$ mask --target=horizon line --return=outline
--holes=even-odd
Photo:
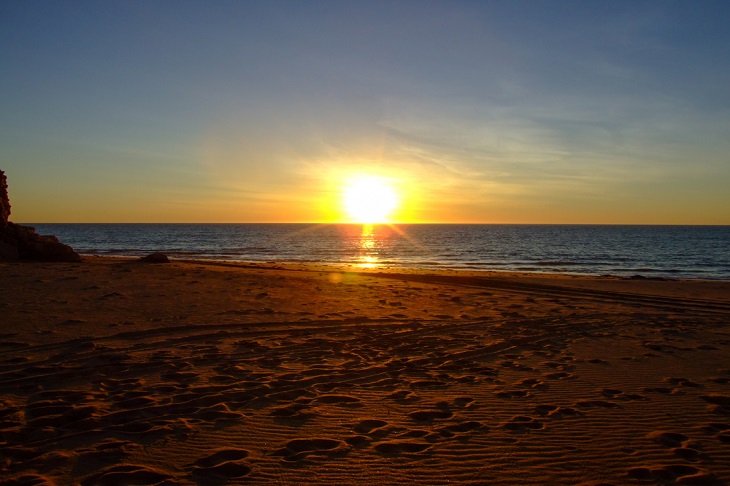
[[[259,224],[266,225],[272,225],[276,224],[287,225],[340,225],[363,226],[394,226],[417,225],[491,225],[496,226],[500,225],[523,226],[533,225],[554,226],[730,226],[730,223],[535,223],[477,222],[390,222],[372,223],[350,222],[214,222],[135,222],[131,221],[121,222],[108,221],[104,222],[86,222],[78,221],[76,222],[23,222],[14,224],[25,225],[78,224],[135,224],[140,225],[144,224],[155,225],[167,224],[172,225],[180,225],[191,224],[204,225],[208,224],[213,225]]]

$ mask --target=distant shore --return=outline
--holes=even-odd
[[[730,479],[730,424],[730,281],[659,280],[475,271],[364,268],[313,264],[255,264],[173,260],[170,264],[144,264],[128,258],[85,256],[83,263],[0,263],[0,435],[0,475],[15,484],[215,484],[243,482],[257,484],[553,484],[614,485],[668,482],[679,484],[726,484]]]

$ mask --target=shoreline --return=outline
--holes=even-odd
[[[131,258],[93,256],[80,263],[0,263],[0,351],[0,456],[0,475],[15,484],[237,484],[365,484],[637,485],[651,483],[723,485],[730,481],[730,424],[730,286],[730,282],[684,280],[634,280],[617,278],[394,269],[373,270],[302,264],[239,264],[173,260],[170,264],[140,263]]]
[[[422,273],[445,274],[454,272],[492,277],[507,276],[511,277],[540,278],[553,278],[557,277],[585,279],[610,280],[674,281],[730,283],[730,279],[715,278],[675,277],[648,276],[639,274],[627,276],[608,274],[594,274],[579,272],[519,271],[515,270],[487,269],[456,267],[452,268],[438,267],[400,266],[392,264],[333,262],[319,261],[315,262],[305,261],[299,262],[295,261],[233,260],[223,260],[200,258],[179,258],[171,255],[170,262],[238,267],[285,268],[308,267],[319,269],[331,269],[361,273]],[[81,253],[82,258],[95,259],[104,259],[126,261],[135,261],[147,254],[133,255],[114,255]]]
[[[626,275],[602,273],[559,271],[525,270],[487,269],[476,266],[463,266],[449,267],[445,265],[420,265],[416,264],[402,265],[390,262],[370,263],[314,261],[297,261],[289,260],[285,261],[267,260],[234,260],[210,258],[197,258],[179,257],[172,254],[166,253],[171,260],[190,263],[194,262],[224,265],[238,266],[242,265],[323,267],[355,271],[422,272],[440,273],[445,272],[463,272],[497,276],[506,275],[533,277],[544,277],[560,276],[580,278],[609,279],[661,281],[691,281],[730,282],[730,277],[722,277],[682,276],[682,272],[657,271],[649,270],[641,274],[641,269],[626,271]],[[134,260],[142,257],[149,253],[141,252],[133,255],[114,254],[80,253],[83,258],[104,258],[128,260]],[[652,275],[657,272],[662,275]]]
[[[534,285],[535,290],[539,290],[541,285],[564,286],[585,289],[619,291],[639,294],[647,292],[667,296],[682,296],[693,286],[696,291],[691,295],[699,297],[701,291],[708,300],[730,302],[730,280],[689,278],[672,278],[635,276],[627,277],[615,275],[594,275],[567,273],[533,272],[523,272],[495,270],[441,269],[406,267],[377,267],[371,268],[354,264],[322,263],[262,262],[239,262],[214,260],[178,259],[171,258],[171,263],[247,269],[284,270],[307,272],[331,272],[359,274],[369,276],[408,279],[427,279],[431,277],[464,282],[471,279],[473,286],[486,286],[500,282],[514,282]],[[85,258],[111,261],[136,262],[140,257],[132,256],[81,255]]]

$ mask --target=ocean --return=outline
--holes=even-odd
[[[391,267],[407,267],[535,272],[556,272],[577,274],[730,280],[730,226],[562,225],[482,225],[436,224],[382,225],[270,224],[32,224],[40,234],[53,234],[81,254],[100,255],[137,256],[160,251],[173,258],[247,262],[313,262],[351,265],[368,268]]]

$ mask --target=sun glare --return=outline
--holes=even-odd
[[[395,191],[385,179],[372,176],[358,176],[350,181],[343,189],[343,204],[345,210],[353,222],[365,224],[382,223],[388,222],[391,214],[397,208],[399,200]]]

